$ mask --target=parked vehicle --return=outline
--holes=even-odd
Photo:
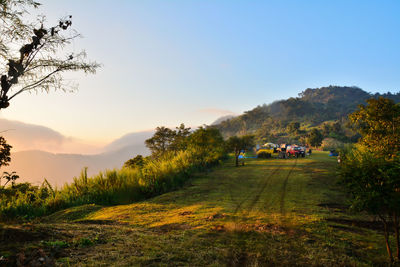
[[[288,158],[289,157],[297,157],[295,158],[301,157],[305,157],[305,149],[302,148],[302,147],[295,145],[290,145],[292,146],[288,146],[286,150]]]
[[[287,151],[288,145],[286,144],[281,144],[279,148],[277,149],[278,151],[278,157],[281,158],[287,158],[288,156]]]
[[[271,158],[273,154],[277,154],[279,159],[280,158],[301,157],[305,157],[306,153],[306,147],[295,145],[291,145],[283,144],[279,145],[271,143],[267,143],[256,149],[257,158]]]

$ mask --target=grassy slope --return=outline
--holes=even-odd
[[[133,265],[189,265],[194,266],[215,265],[260,266],[267,265],[370,265],[383,264],[386,258],[382,238],[377,230],[373,230],[376,225],[365,217],[354,216],[346,212],[343,191],[335,184],[335,160],[323,152],[313,153],[312,158],[283,160],[273,159],[262,160],[249,159],[246,166],[236,168],[229,162],[207,174],[194,178],[189,185],[181,190],[165,194],[147,201],[133,204],[109,207],[85,206],[61,211],[33,225],[14,226],[13,231],[28,231],[32,236],[31,241],[25,243],[26,251],[30,248],[42,247],[45,255],[57,258],[58,264],[104,265],[128,266]],[[0,251],[10,251],[17,243],[11,241],[9,245],[0,245]]]

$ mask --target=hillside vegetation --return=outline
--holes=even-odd
[[[325,138],[330,138],[336,141],[347,143],[356,141],[359,137],[351,128],[348,124],[347,116],[356,110],[359,104],[365,104],[366,99],[384,97],[394,100],[396,103],[400,102],[400,93],[394,94],[389,93],[383,94],[378,93],[374,94],[368,93],[357,87],[350,87],[330,86],[313,89],[309,88],[300,93],[298,97],[294,97],[284,100],[279,100],[267,105],[258,106],[250,111],[246,111],[243,115],[223,121],[215,125],[225,137],[236,135],[255,134],[260,142],[297,142],[304,143],[304,137],[311,128],[319,128],[323,133]],[[301,126],[299,129],[293,129],[292,125],[297,123]]]
[[[158,196],[148,200],[132,204],[106,207],[95,205],[85,205],[60,211],[33,224],[13,225],[4,225],[1,235],[0,254],[11,262],[22,256],[25,264],[35,262],[41,255],[47,262],[65,266],[75,265],[86,266],[175,266],[179,265],[202,266],[299,266],[370,266],[382,264],[387,260],[381,234],[382,226],[366,215],[356,216],[348,213],[346,198],[338,186],[335,173],[337,161],[323,152],[317,152],[310,157],[298,159],[249,159],[245,167],[233,168],[233,158],[206,174],[198,174],[189,181],[183,189]]]

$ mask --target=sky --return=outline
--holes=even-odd
[[[96,75],[85,75],[78,73],[66,76],[69,80],[79,83],[79,91],[72,93],[55,92],[26,94],[16,97],[9,107],[1,112],[0,118],[45,126],[58,132],[65,136],[79,139],[91,144],[105,144],[127,133],[153,129],[158,126],[176,127],[182,122],[189,126],[211,124],[215,119],[228,114],[239,114],[261,104],[296,96],[305,89],[332,85],[357,86],[369,92],[400,92],[400,1],[335,0],[317,1],[230,1],[170,0],[157,1],[47,0],[41,0],[42,5],[38,12],[46,15],[50,26],[61,17],[72,14],[74,28],[83,34],[84,38],[76,40],[67,50],[78,52],[85,48],[89,59],[97,61],[103,65]]]

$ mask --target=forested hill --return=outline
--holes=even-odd
[[[343,141],[350,140],[353,134],[345,129],[345,122],[347,115],[354,111],[359,104],[365,103],[366,99],[374,97],[377,98],[381,96],[392,99],[396,102],[400,102],[400,92],[394,94],[390,93],[380,94],[379,93],[373,94],[366,92],[357,87],[350,87],[331,86],[313,89],[309,88],[300,93],[298,97],[293,97],[285,100],[281,100],[259,106],[237,117],[227,120],[215,125],[225,136],[248,134],[256,134],[259,139],[269,139],[272,141],[285,141],[285,137],[288,133],[288,126],[292,123],[299,123],[302,130],[297,131],[297,140],[307,129],[314,127],[318,127],[322,129],[323,124],[335,123],[340,124],[342,137],[336,137]],[[296,136],[292,135],[290,138],[296,138]]]

